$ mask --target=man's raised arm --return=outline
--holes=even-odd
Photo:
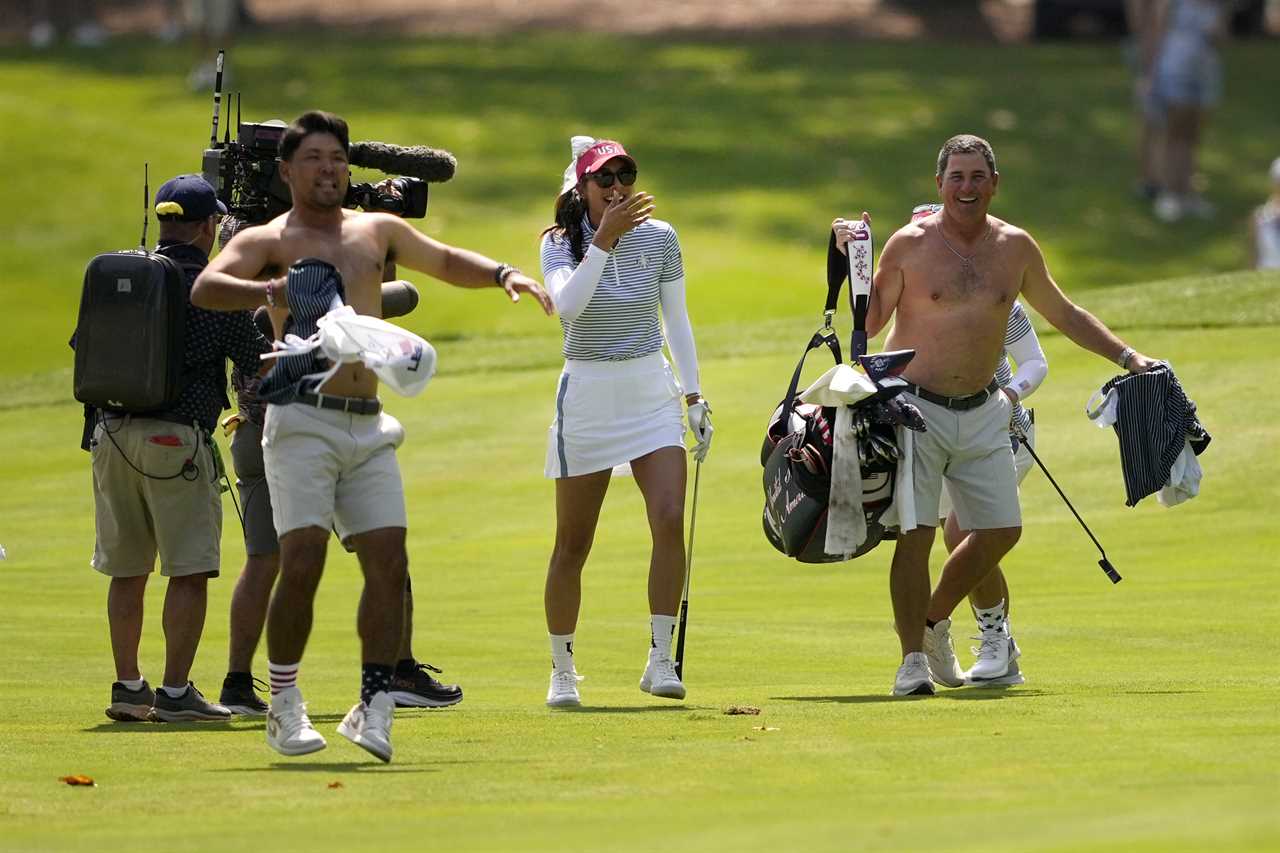
[[[1027,241],[1028,262],[1024,270],[1021,291],[1028,303],[1056,328],[1076,344],[1113,362],[1133,373],[1145,372],[1158,363],[1128,346],[1104,324],[1088,311],[1069,300],[1050,276],[1041,250],[1030,235],[1024,233],[1020,238]]]
[[[536,299],[548,316],[554,311],[552,302],[540,284],[513,267],[498,262],[478,253],[450,246],[427,237],[403,220],[389,215],[384,217],[381,226],[386,229],[391,256],[397,264],[419,271],[452,285],[467,288],[502,287],[512,302],[518,302],[520,293],[528,293]]]
[[[253,309],[263,305],[283,308],[287,303],[287,289],[284,277],[261,281],[253,279],[268,266],[269,239],[256,233],[259,229],[248,229],[229,242],[198,276],[191,291],[191,303],[200,308],[225,311]]]

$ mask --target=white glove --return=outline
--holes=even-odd
[[[711,409],[708,403],[704,400],[688,405],[688,423],[696,441],[695,445],[691,450],[696,461],[700,463],[704,461],[709,451],[714,430],[710,419]]]

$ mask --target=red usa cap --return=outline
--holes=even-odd
[[[576,162],[576,176],[580,181],[584,175],[597,170],[608,161],[616,157],[622,157],[630,161],[631,166],[635,169],[635,161],[625,150],[621,144],[612,140],[600,140],[594,144],[580,155]]]

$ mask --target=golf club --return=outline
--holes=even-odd
[[[1108,559],[1103,548],[1057,483],[1039,457],[1035,452],[1022,429],[1015,425],[1015,430],[1019,438],[1041,470],[1060,496],[1099,551],[1101,556],[1098,564],[1113,584],[1120,582],[1122,577]]]
[[[686,560],[686,568],[683,595],[680,608],[678,633],[674,663],[674,667],[677,677],[684,681],[683,668],[685,643],[692,560],[699,484],[702,461],[697,461],[695,469],[695,476]]]

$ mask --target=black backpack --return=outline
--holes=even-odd
[[[128,250],[97,255],[86,267],[75,335],[74,399],[98,409],[141,414],[165,411],[176,403],[183,389],[187,309],[190,297],[183,264],[163,255],[139,250]]]

